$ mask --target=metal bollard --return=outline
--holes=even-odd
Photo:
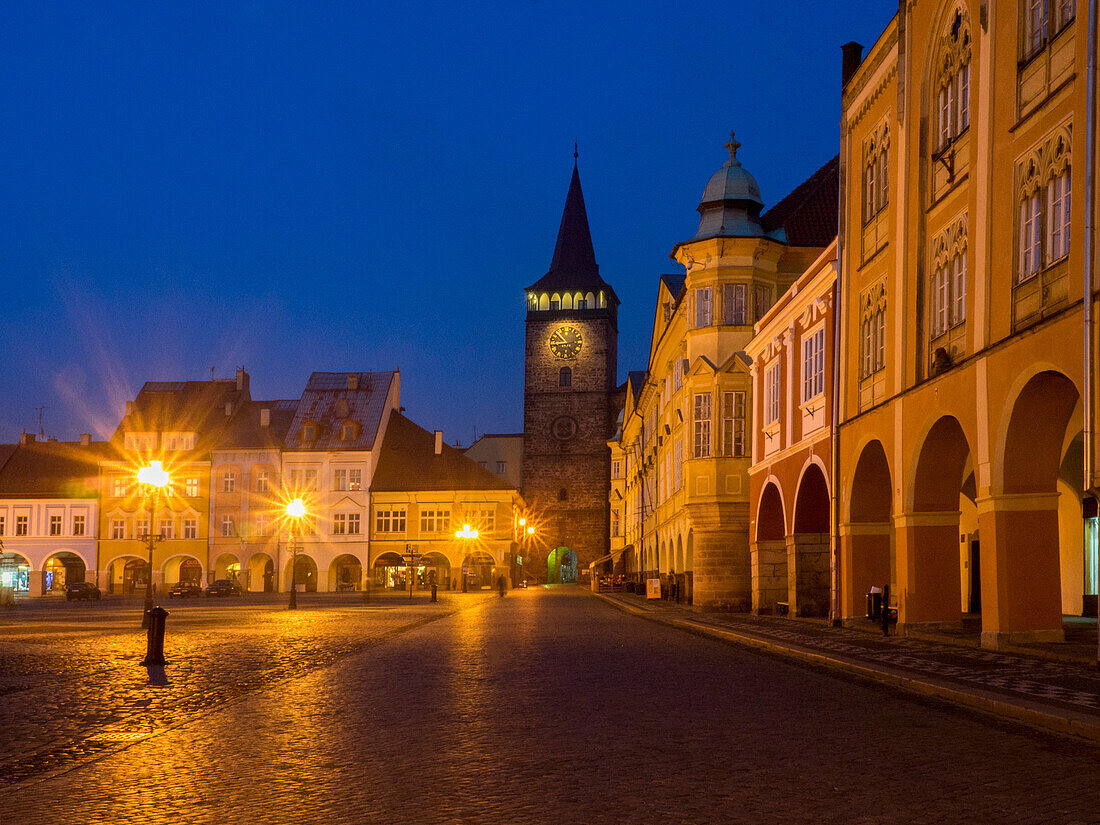
[[[169,612],[161,607],[157,606],[148,611],[147,652],[141,666],[163,666],[167,664],[164,657],[164,640],[166,621]]]
[[[437,584],[433,582],[431,586],[431,602],[437,602]]]

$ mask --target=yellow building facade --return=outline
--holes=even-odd
[[[1086,462],[1087,398],[1097,392],[1086,376],[1085,331],[1086,208],[1088,204],[1084,18],[1071,3],[987,4],[947,1],[905,4],[844,85],[841,146],[842,228],[839,240],[841,306],[837,511],[840,531],[840,614],[860,616],[869,587],[891,584],[902,626],[980,619],[983,645],[1062,638],[1063,616],[1095,610],[1095,500],[1086,495],[1097,483],[1094,454]]]

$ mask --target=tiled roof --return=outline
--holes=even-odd
[[[420,427],[399,413],[395,412],[390,415],[371,488],[372,492],[475,490],[509,490],[515,488],[468,457],[459,449],[443,444],[441,454],[434,453],[435,434]]]
[[[231,402],[234,413],[248,398],[248,388],[238,389],[236,379],[225,380],[172,382],[145,382],[133,403],[133,411],[123,417],[112,439],[116,445],[121,445],[126,432],[194,432],[198,435],[197,451],[208,450],[231,420],[226,414],[226,404]]]
[[[794,246],[826,246],[836,237],[838,218],[839,156],[836,156],[760,217],[765,232],[772,232],[781,228],[785,231],[787,243]]]
[[[98,461],[115,453],[108,442],[95,442],[86,446],[76,442],[47,442],[11,445],[3,445],[0,449],[0,456],[10,449],[10,456],[0,471],[0,498],[95,498],[97,493]]]
[[[373,446],[384,414],[386,399],[396,375],[395,371],[338,373],[313,372],[299,401],[285,440],[286,448],[292,450],[369,450]],[[347,420],[359,425],[358,437],[352,441],[340,440],[340,427]],[[301,442],[302,425],[308,421],[318,425],[317,438],[311,442]],[[354,389],[349,389],[349,376],[355,378],[358,386]]]
[[[298,398],[289,400],[255,400],[247,403],[238,411],[229,424],[221,433],[216,443],[215,449],[270,449],[281,448],[288,432],[298,406]],[[261,411],[265,409],[269,410],[270,420],[268,426],[261,426]]]

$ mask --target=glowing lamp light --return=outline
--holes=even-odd
[[[527,528],[527,533],[532,535],[535,533],[535,529],[533,526]]]
[[[524,518],[520,518],[519,520],[519,524],[522,526],[526,524],[526,519]]]
[[[137,473],[137,479],[140,484],[147,485],[158,488],[163,488],[167,486],[169,482],[169,475],[167,471],[163,469],[161,460],[151,460],[149,465],[141,467]]]
[[[305,513],[305,507],[301,498],[297,498],[287,503],[286,508],[287,515],[293,518],[301,518]]]
[[[479,534],[477,530],[472,530],[469,524],[465,524],[462,530],[456,532],[456,538],[471,539],[477,539]]]

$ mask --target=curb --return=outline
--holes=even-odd
[[[1100,744],[1100,723],[1088,722],[1038,710],[1006,701],[879,669],[797,647],[767,640],[700,622],[672,617],[667,618],[595,592],[597,597],[609,605],[635,616],[692,633],[725,641],[849,673],[920,696],[940,698],[966,707],[1045,729],[1063,735],[1072,736]]]

